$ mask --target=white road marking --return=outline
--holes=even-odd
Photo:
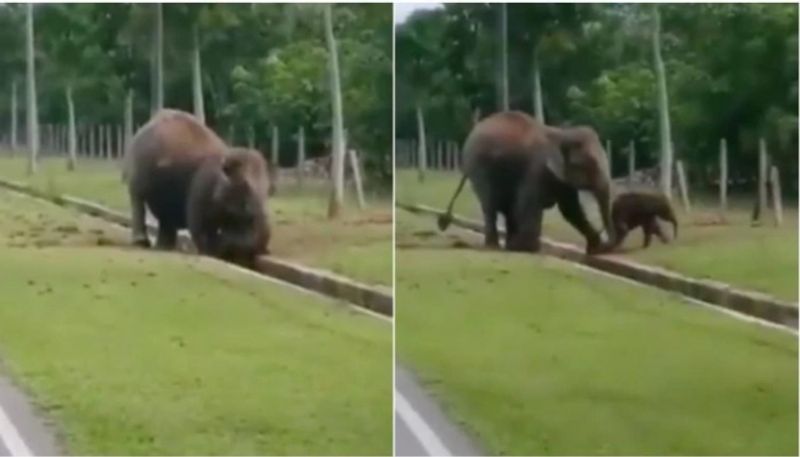
[[[425,450],[429,456],[451,456],[453,455],[434,431],[421,415],[417,412],[406,398],[399,391],[395,390],[395,405],[397,413]]]
[[[0,404],[0,439],[12,456],[32,456],[34,455],[23,439],[19,432],[10,419],[3,407]]]

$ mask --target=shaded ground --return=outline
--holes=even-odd
[[[768,223],[761,227],[751,227],[749,223],[749,202],[734,203],[727,216],[728,224],[721,224],[715,207],[696,202],[691,216],[679,213],[680,225],[678,242],[662,245],[657,239],[647,250],[642,250],[642,230],[630,233],[623,247],[625,256],[642,262],[660,266],[695,277],[713,279],[750,289],[765,292],[793,302],[798,301],[798,232],[796,207],[784,210],[784,224],[780,229],[771,225],[771,214],[767,214]],[[455,172],[429,172],[423,184],[417,181],[416,172],[406,170],[397,172],[397,201],[405,203],[419,203],[445,209],[460,177]],[[584,241],[578,232],[566,223],[556,209],[546,211],[543,231],[545,236],[583,246]],[[454,208],[458,213],[481,221],[480,210],[471,188],[466,185]],[[600,227],[595,205],[589,204],[588,210],[595,226]],[[435,222],[432,217],[428,228],[436,231]]]
[[[274,223],[271,247],[274,255],[328,270],[366,282],[391,286],[392,274],[392,201],[384,196],[369,196],[367,209],[360,211],[354,207],[355,197],[348,195],[349,204],[340,220],[332,221],[327,218],[327,191],[325,185],[308,179],[304,188],[299,190],[294,179],[283,179],[279,184],[278,193],[269,203]],[[88,159],[80,160],[77,172],[67,172],[64,158],[48,158],[40,160],[39,173],[31,178],[25,174],[25,161],[21,156],[13,157],[3,154],[0,158],[0,177],[27,183],[54,194],[68,194],[101,203],[115,209],[127,212],[129,207],[126,188],[121,179],[120,162]]]
[[[226,454],[231,455],[387,455],[392,449],[392,335],[387,323],[289,288],[236,274],[209,259],[113,246],[127,243],[127,234],[55,206],[0,190],[0,282],[0,358],[8,372],[58,424],[67,449],[73,454],[116,455]]]
[[[454,419],[465,424],[493,455],[795,455],[797,451],[798,352],[796,336],[736,320],[715,311],[690,305],[665,292],[606,279],[549,257],[452,248],[453,243],[479,243],[479,237],[462,234],[461,239],[429,234],[430,220],[398,211],[397,291],[397,349],[400,360],[416,371]]]

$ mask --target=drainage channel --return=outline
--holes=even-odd
[[[570,244],[558,242],[542,237],[541,242],[543,253],[587,267],[597,271],[641,284],[679,294],[694,302],[699,302],[725,311],[737,313],[784,327],[796,333],[798,329],[798,307],[769,295],[735,288],[730,285],[715,281],[687,277],[666,269],[644,265],[612,255],[596,256],[588,256],[580,249]],[[439,209],[423,205],[411,205],[397,202],[396,207],[412,213],[438,216],[445,213]],[[454,215],[452,225],[475,232],[483,233],[483,226],[478,222]],[[504,231],[500,230],[501,235],[505,235]]]
[[[257,259],[256,268],[258,273],[287,282],[305,289],[309,289],[335,299],[342,300],[380,315],[392,317],[394,307],[392,295],[389,288],[364,284],[346,277],[322,270],[300,265],[270,256],[261,256]],[[62,206],[69,207],[99,219],[129,228],[132,224],[128,217],[118,212],[93,202],[67,195],[50,195],[23,184],[4,180],[0,180],[1,187]],[[192,252],[194,248],[189,235],[183,231],[178,237],[178,249],[185,252]],[[148,230],[154,234],[158,227],[148,222]]]

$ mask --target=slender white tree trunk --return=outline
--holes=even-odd
[[[155,3],[155,20],[153,23],[153,36],[152,48],[153,82],[154,87],[150,89],[154,91],[151,110],[153,114],[164,107],[163,63],[163,5],[160,3]]]
[[[427,142],[425,128],[425,123],[424,114],[421,105],[417,103],[416,111],[418,138],[417,144],[418,146],[418,158],[417,162],[418,168],[418,179],[420,182],[424,181],[426,169],[427,169],[427,153],[426,146]]]
[[[276,171],[276,173],[279,168],[279,130],[276,124],[272,126],[271,143],[271,153],[272,165]]]
[[[193,96],[194,114],[202,123],[205,123],[204,104],[202,84],[201,57],[198,27],[195,23],[193,30],[192,69]]]
[[[673,153],[672,146],[668,96],[665,71],[661,54],[660,39],[660,17],[658,7],[653,4],[653,31],[652,38],[658,93],[659,122],[660,144],[660,173],[659,186],[661,191],[667,198],[671,198]]]
[[[332,124],[333,128],[332,161],[332,189],[328,213],[329,218],[335,218],[339,216],[343,202],[344,194],[344,153],[343,122],[342,104],[337,47],[333,32],[332,15],[332,6],[328,3],[324,8],[325,32],[329,56],[330,74],[330,88],[332,99]]]
[[[128,88],[125,99],[124,122],[124,150],[127,150],[128,145],[133,135],[133,100],[134,94],[133,89]]]
[[[298,132],[297,157],[297,178],[298,186],[302,188],[304,181],[304,173],[305,151],[305,141],[304,128],[301,126]]]
[[[533,90],[534,110],[535,116],[541,123],[546,123],[545,117],[543,109],[543,104],[541,88],[541,80],[538,53],[534,50],[533,57]]]
[[[507,6],[506,2],[499,5],[500,12],[499,19],[500,24],[499,28],[500,54],[500,90],[501,94],[500,107],[502,111],[509,111],[509,99],[508,62],[508,57]]]
[[[633,185],[633,179],[635,171],[636,152],[635,149],[635,142],[631,141],[629,146],[628,155],[628,185],[631,186]]]
[[[68,161],[67,166],[68,170],[73,170],[76,168],[77,156],[77,145],[75,119],[75,113],[73,95],[73,89],[71,84],[68,84],[66,88],[66,97],[68,112]]]
[[[37,169],[37,158],[39,150],[39,140],[35,77],[34,44],[33,3],[27,3],[26,26],[26,34],[27,86],[27,130],[29,154],[28,171],[29,174],[35,174]]]
[[[17,80],[13,79],[11,85],[11,146],[12,152],[16,151],[18,144],[17,145],[18,122],[17,113],[18,115],[17,98],[17,86],[16,81]]]
[[[723,218],[727,208],[727,191],[728,171],[727,148],[727,144],[726,139],[720,139],[720,153],[719,160],[720,166],[719,187],[720,209]]]
[[[781,226],[783,221],[782,200],[780,181],[780,179],[777,166],[770,166],[770,177],[771,191],[773,202],[773,210],[774,222],[777,227]]]

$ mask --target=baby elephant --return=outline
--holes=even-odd
[[[617,196],[612,205],[611,216],[612,222],[615,228],[617,238],[615,243],[615,247],[621,246],[628,232],[640,226],[644,233],[644,248],[649,247],[653,233],[663,242],[668,244],[668,240],[657,223],[658,218],[673,224],[673,237],[677,239],[678,231],[678,224],[671,205],[664,195],[657,193],[631,191]]]
[[[187,208],[188,227],[198,251],[207,254],[252,267],[258,255],[269,253],[270,227],[266,206],[270,185],[266,162],[258,151],[233,147],[221,162],[214,159],[207,160],[199,169],[191,183]]]

